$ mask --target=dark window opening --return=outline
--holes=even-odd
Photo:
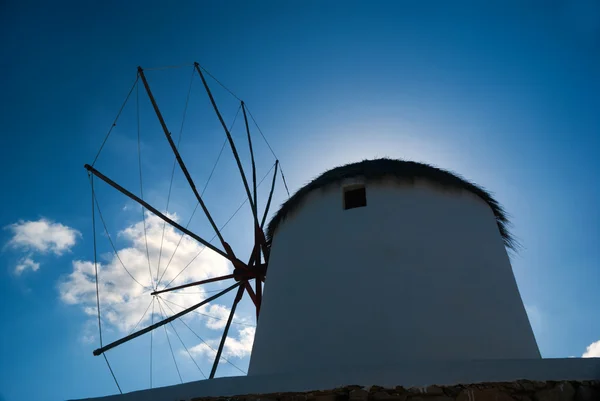
[[[366,191],[364,186],[359,187],[351,187],[344,190],[344,209],[346,210],[354,208],[362,207],[366,207]]]

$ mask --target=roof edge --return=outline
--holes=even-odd
[[[447,170],[441,169],[428,164],[389,158],[380,158],[351,163],[336,167],[323,173],[295,192],[287,201],[283,203],[278,211],[269,222],[266,234],[269,245],[277,229],[289,216],[301,206],[311,192],[316,190],[347,179],[362,176],[368,181],[389,177],[412,181],[416,179],[424,179],[435,183],[447,188],[460,189],[473,193],[487,203],[494,214],[498,228],[506,248],[516,252],[519,246],[509,229],[510,222],[506,212],[490,192],[458,175]]]

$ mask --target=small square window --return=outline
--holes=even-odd
[[[366,190],[364,186],[353,186],[348,188],[344,189],[344,209],[346,210],[354,208],[362,207],[366,207]]]

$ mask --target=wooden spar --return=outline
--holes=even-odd
[[[155,208],[129,191],[107,177],[94,168],[87,164],[84,167],[90,172],[108,184],[133,200],[140,204],[160,218],[194,239],[215,252],[234,263],[242,264],[244,263],[234,258],[208,242],[163,214]]]
[[[250,131],[244,102],[242,100],[241,106],[244,118],[247,134],[252,165],[253,192],[254,208],[254,212],[257,216],[257,190],[256,173],[256,169],[254,156],[252,143]]]
[[[228,332],[231,325],[232,321],[237,305],[240,301],[244,293],[244,287],[240,286],[238,290],[227,321],[222,338],[217,351],[209,377],[209,379],[213,379],[215,375],[225,342],[226,341]]]
[[[270,257],[270,250],[266,243],[266,239],[264,239],[264,233],[263,229],[270,207],[275,187],[276,180],[277,174],[277,168],[279,164],[279,160],[276,160],[273,178],[271,188],[266,205],[259,229],[260,233],[258,234],[263,236],[263,241],[261,244],[266,264]]]
[[[255,305],[256,306],[257,306],[257,302],[256,295],[252,287],[248,281],[246,281],[245,280],[244,285],[250,297]]]
[[[138,337],[173,321],[202,306],[223,295],[242,284],[242,281],[237,283],[191,307],[184,310],[170,317],[145,328],[114,342],[93,351],[94,356],[100,355],[109,350],[115,347]]]
[[[169,292],[181,289],[204,284],[230,279],[234,278],[236,276],[233,274],[223,276],[215,277],[207,279],[186,284],[157,291],[152,292],[151,295],[157,295],[162,293]]]
[[[166,137],[179,164],[181,169],[185,176],[199,203],[205,214],[226,251],[230,255],[232,260],[236,259],[231,249],[226,243],[200,195],[187,168],[184,163],[167,127],[146,79],[142,68],[138,66],[138,73],[143,83]]]
[[[194,65],[201,79],[206,90],[212,105],[226,134],[229,143],[235,158],[247,195],[253,214],[255,225],[258,226],[258,220],[255,203],[250,192],[250,190],[238,153],[230,133],[217,106],[213,96],[198,63],[196,61]],[[244,106],[242,101],[242,108],[244,111]]]
[[[256,315],[257,319],[259,318],[261,305],[262,301],[262,282],[261,278],[258,277],[255,279],[256,293],[257,302],[256,307]]]
[[[276,160],[273,179],[271,188],[267,203],[262,219],[260,227],[262,231],[264,227],[265,222],[267,217],[271,202],[273,193],[274,191],[277,173],[277,169],[279,162],[280,161]]]

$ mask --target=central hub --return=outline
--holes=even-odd
[[[264,279],[266,274],[267,264],[262,264],[257,266],[250,266],[246,269],[242,269],[238,268],[234,269],[233,275],[235,280],[238,281],[247,280],[255,278]]]

